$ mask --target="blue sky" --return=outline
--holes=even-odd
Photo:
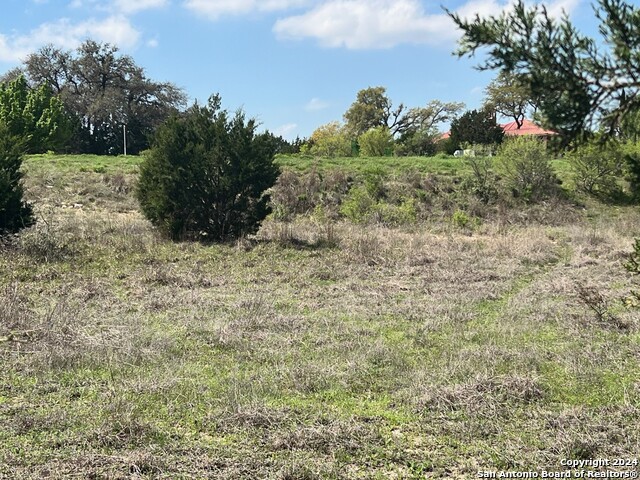
[[[442,6],[466,15],[497,14],[509,6],[508,1],[494,0],[4,0],[0,26],[0,73],[18,65],[23,57],[48,43],[71,49],[87,38],[116,44],[123,53],[130,54],[153,80],[172,82],[185,90],[192,100],[205,101],[211,93],[220,92],[225,109],[243,108],[249,116],[258,118],[264,127],[287,138],[309,136],[316,127],[334,120],[340,120],[360,89],[370,86],[384,86],[395,105],[401,102],[410,107],[421,106],[433,99],[464,102],[468,108],[477,108],[482,104],[483,90],[494,74],[473,70],[477,60],[456,58],[451,55],[459,34],[443,11]],[[551,12],[567,11],[576,23],[587,31],[593,30],[593,10],[586,0],[548,0]]]

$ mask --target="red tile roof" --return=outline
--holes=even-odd
[[[550,136],[557,135],[557,132],[546,130],[538,126],[530,120],[524,119],[522,125],[518,130],[516,121],[501,125],[504,131],[505,135],[520,136],[525,135],[546,136]]]
[[[522,136],[526,135],[545,136],[552,136],[557,135],[557,132],[546,130],[538,126],[530,120],[524,119],[520,129],[517,128],[517,124],[515,121],[501,125],[506,136]],[[450,138],[450,131],[449,131],[439,135],[439,140],[444,140]]]

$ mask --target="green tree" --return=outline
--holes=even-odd
[[[456,119],[464,107],[464,103],[454,102],[444,102],[437,100],[433,100],[428,103],[426,107],[422,107],[410,109],[407,114],[407,118],[404,123],[406,127],[401,132],[396,145],[395,153],[400,156],[407,155],[413,155],[426,156],[433,155],[437,149],[437,142],[440,135],[437,126],[443,122],[452,121]]]
[[[136,153],[148,147],[155,128],[186,104],[185,93],[172,84],[152,81],[130,56],[120,54],[117,47],[88,40],[74,52],[65,51],[49,45],[28,56],[23,68],[31,85],[46,85],[60,97],[68,111],[78,119],[72,145],[74,150],[82,153],[115,154],[123,151],[123,125],[127,130],[127,150],[131,153]]]
[[[443,102],[436,100],[431,101],[425,107],[407,108],[402,102],[395,110],[391,100],[386,94],[386,89],[380,86],[366,88],[358,92],[356,100],[350,107],[344,115],[347,128],[355,138],[373,128],[380,127],[386,127],[394,137],[398,135],[410,136],[420,130],[425,131],[431,131],[437,124],[451,120],[464,108],[464,104],[456,102]]]
[[[636,202],[640,200],[640,142],[635,142],[627,141],[622,146],[622,151],[626,169],[626,175],[632,196]]]
[[[621,124],[620,132],[620,136],[622,140],[634,142],[640,141],[640,108],[633,111],[626,115]]]
[[[501,143],[504,135],[502,128],[496,122],[495,116],[492,111],[482,110],[472,110],[466,112],[459,118],[452,121],[451,126],[451,143],[458,149],[463,143],[488,145]]]
[[[428,135],[438,135],[437,126],[442,123],[452,121],[458,117],[465,107],[464,103],[460,102],[443,102],[439,100],[432,100],[424,107],[418,107],[410,109],[403,120],[402,127],[399,131],[402,139],[406,139],[416,134],[423,136]]]
[[[211,97],[207,106],[201,107],[196,104],[188,109],[185,114],[172,116],[156,133],[152,149],[141,166],[137,196],[145,216],[166,235],[174,239],[187,238],[214,241],[223,241],[256,232],[261,222],[269,212],[267,189],[273,186],[279,174],[279,169],[273,162],[276,146],[270,134],[256,134],[257,123],[253,119],[246,121],[243,112],[238,112],[232,116],[220,108],[220,99],[217,95]]]
[[[360,147],[360,155],[371,157],[379,157],[387,155],[391,151],[393,144],[393,138],[389,130],[383,126],[372,128],[358,137],[358,143]]]
[[[404,110],[404,105],[401,104],[395,111],[392,111],[392,102],[386,94],[386,88],[381,87],[371,87],[358,91],[356,100],[350,107],[344,115],[344,119],[350,132],[356,137],[362,134],[372,128],[383,126],[394,128],[401,114]]]
[[[537,106],[527,85],[522,82],[517,76],[508,72],[501,71],[495,79],[490,82],[486,89],[485,108],[493,110],[502,115],[515,121],[518,129],[522,126],[528,112],[535,113]]]
[[[7,125],[0,121],[0,235],[4,235],[17,232],[23,228],[30,226],[35,222],[31,205],[23,200],[24,190],[22,184],[22,175],[21,170],[23,145],[21,138],[11,134]]]
[[[52,94],[51,90],[45,85],[35,88],[30,88],[24,76],[19,76],[11,82],[0,84],[0,122],[4,123],[11,135],[23,138],[24,147],[27,153],[39,153],[49,150],[60,150],[65,146],[72,134],[72,122],[60,99]]]
[[[312,134],[309,141],[310,146],[309,150],[312,155],[325,157],[348,156],[352,156],[352,143],[346,130],[339,122],[331,122],[317,128]]]
[[[401,136],[395,145],[394,154],[398,156],[433,156],[437,151],[439,133],[428,130],[419,130],[410,134]]]
[[[488,59],[477,68],[498,70],[515,74],[532,93],[550,127],[562,134],[561,140],[567,145],[576,139],[581,140],[600,125],[608,138],[616,133],[622,121],[640,107],[640,9],[624,0],[598,0],[595,11],[600,23],[601,40],[597,41],[580,33],[565,15],[559,19],[553,18],[544,6],[526,7],[523,0],[519,0],[512,9],[496,17],[466,19],[457,14],[447,12],[463,32],[457,52],[458,56],[471,56],[480,48],[488,48]]]

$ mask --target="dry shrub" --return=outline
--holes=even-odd
[[[633,405],[622,405],[599,408],[588,408],[584,406],[571,407],[559,412],[551,412],[545,415],[546,430],[549,432],[550,444],[548,451],[558,459],[567,458],[581,459],[598,458],[615,458],[619,456],[627,456],[629,452],[637,452],[637,448],[640,443],[640,432],[636,427],[640,421],[640,409]]]
[[[18,283],[13,283],[5,287],[1,295],[0,308],[0,335],[4,343],[20,339],[18,338],[27,334],[23,332],[30,328],[30,321],[32,314],[29,305],[27,297],[19,291]]]
[[[18,478],[26,480],[39,480],[47,478],[75,478],[121,480],[134,480],[146,478],[166,478],[166,473],[172,470],[176,467],[170,467],[164,455],[154,454],[143,448],[123,452],[119,454],[112,452],[108,454],[91,452],[85,447],[82,453],[63,460],[52,458],[46,463],[39,465],[30,465],[25,469],[16,456],[12,461],[10,473],[3,477],[2,465],[0,463],[0,478]]]
[[[283,171],[275,185],[271,190],[271,202],[275,218],[282,220],[289,220],[295,215],[312,213],[317,207],[322,207],[330,217],[336,217],[338,208],[351,183],[351,178],[344,172],[340,170],[333,170],[321,173],[315,168],[310,171],[302,174],[289,170]]]
[[[339,246],[342,238],[342,225],[330,219],[316,215],[312,218],[306,217],[297,217],[291,221],[285,222],[271,219],[266,221],[263,225],[257,237],[258,241],[263,240],[274,242],[280,246],[285,248],[304,249],[331,249]]]
[[[212,430],[229,433],[241,430],[248,429],[273,430],[281,428],[292,423],[295,419],[295,413],[287,409],[280,409],[269,407],[257,401],[251,401],[246,404],[231,403],[215,414],[207,417],[204,421],[202,426],[203,430]]]
[[[390,229],[380,225],[372,226],[354,225],[346,222],[341,225],[339,246],[343,253],[348,264],[384,267],[398,267],[412,262],[411,257],[416,263],[423,264],[430,263],[428,258],[417,258],[424,244],[421,240],[414,244],[410,239],[414,236],[401,230]],[[407,250],[407,245],[414,246]]]
[[[215,324],[207,334],[211,342],[221,347],[233,349],[243,352],[249,351],[256,352],[268,356],[273,354],[274,350],[279,351],[294,342],[308,331],[309,321],[300,316],[291,316],[278,313],[272,300],[261,294],[249,294],[236,303],[231,311],[216,320]]]
[[[112,189],[112,191],[118,194],[127,195],[131,190],[131,186],[124,174],[120,173],[113,174],[106,174],[102,176],[102,181]]]
[[[132,364],[170,352],[174,341],[169,332],[155,333],[140,329],[140,319],[130,312],[126,321],[116,314],[112,317],[105,318],[101,309],[107,308],[115,312],[121,305],[112,302],[112,298],[98,284],[90,283],[72,287],[65,286],[54,301],[43,305],[28,299],[27,295],[22,293],[19,287],[11,286],[0,294],[0,358],[19,358],[24,370],[38,369],[44,366],[55,369],[61,369],[87,364],[119,364],[125,361]],[[135,327],[137,334],[133,337],[132,332]]]
[[[80,253],[79,243],[71,235],[63,233],[58,226],[44,219],[35,225],[36,226],[25,232],[18,240],[18,247],[20,252],[39,263],[60,262],[78,256]]]
[[[540,401],[544,398],[543,388],[536,379],[519,376],[499,376],[493,377],[479,376],[466,383],[452,386],[436,386],[422,387],[423,392],[415,401],[418,411],[426,411],[430,410],[445,411],[463,410],[471,414],[482,416],[500,416],[508,414],[515,404],[525,405]]]
[[[363,234],[349,240],[349,244],[348,251],[357,263],[363,263],[370,266],[379,265],[385,262],[384,255],[384,247],[381,241],[377,236]]]
[[[594,316],[597,324],[606,328],[612,328],[625,331],[631,328],[630,322],[612,313],[609,300],[601,293],[599,289],[591,285],[586,285],[578,281],[575,286],[576,295],[580,302],[590,310]]]
[[[277,431],[272,434],[269,442],[274,450],[309,450],[323,454],[332,454],[339,451],[353,452],[381,444],[382,440],[374,425],[369,425],[356,421],[351,422],[340,420],[321,421],[311,425],[298,425],[293,429],[286,431]]]
[[[291,367],[290,372],[290,379],[295,390],[302,393],[316,393],[331,388],[338,380],[338,373],[336,367],[324,365],[320,363],[313,363],[299,363]]]
[[[44,313],[36,312],[25,296],[20,293],[16,284],[8,286],[3,293],[0,303],[0,328],[3,335],[0,339],[0,354],[9,355],[19,355],[26,351],[34,360],[38,357],[40,361],[50,365],[64,365],[73,362],[76,358],[80,344],[79,334],[75,320],[78,316],[78,310],[69,304],[68,300],[63,295],[57,303],[50,305]]]
[[[110,402],[107,406],[101,410],[102,422],[92,436],[91,442],[97,446],[121,449],[127,447],[143,446],[147,445],[155,439],[158,435],[155,429],[149,422],[145,420],[139,408],[136,403],[119,397]]]

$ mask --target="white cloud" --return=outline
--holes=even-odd
[[[92,6],[97,4],[98,0],[72,0],[69,5],[70,8],[78,9],[86,6],[89,7],[90,5]]]
[[[170,0],[73,0],[67,5],[73,9],[85,8],[105,12],[117,12],[125,14],[134,14],[141,11],[146,10],[165,7],[170,3]],[[44,0],[35,0],[39,2]]]
[[[279,136],[286,138],[291,134],[297,129],[298,125],[294,123],[290,123],[288,124],[282,125],[274,129],[274,135]]]
[[[318,98],[313,98],[305,105],[305,110],[310,111],[317,111],[325,109],[329,107],[329,103],[322,100]]]
[[[127,18],[121,15],[114,15],[101,20],[90,19],[79,23],[73,23],[67,19],[61,19],[55,22],[43,24],[25,35],[13,35],[9,36],[0,34],[0,61],[12,63],[21,61],[29,54],[47,44],[52,44],[58,47],[69,49],[77,47],[85,38],[91,38],[98,41],[107,42],[125,48],[130,48],[136,45],[140,37],[140,32],[133,27]]]
[[[295,39],[314,38],[322,45],[328,47],[345,47],[351,49],[390,48],[402,43],[419,44],[446,44],[454,42],[461,35],[449,16],[440,10],[436,13],[426,13],[421,0],[326,0],[305,13],[278,20],[272,29],[280,39]],[[503,11],[512,7],[513,0],[470,0],[455,11],[464,17],[497,15]],[[558,15],[563,8],[569,13],[582,0],[556,0],[548,4],[548,9],[551,14]]]
[[[447,16],[443,13],[431,15],[426,14],[419,0],[329,0],[303,14],[278,20],[273,29],[279,38],[301,39],[310,37],[315,38],[325,47],[346,47],[352,49],[375,48],[389,48],[401,43],[437,43],[452,36],[451,24]]]
[[[140,11],[145,10],[164,7],[168,4],[168,0],[114,0],[114,6],[120,11],[126,14],[136,13]]]
[[[216,20],[225,15],[239,15],[248,14],[257,11],[264,12],[284,10],[309,4],[309,0],[187,0],[183,3],[187,8],[200,15],[204,15],[210,19]]]
[[[120,15],[111,16],[101,21],[90,20],[81,24],[76,27],[74,32],[78,39],[82,39],[90,36],[95,39],[114,44],[124,48],[130,48],[136,45],[140,37],[140,32],[133,27],[129,20],[125,17]]]
[[[547,7],[549,14],[555,17],[559,17],[565,12],[568,14],[576,8],[580,4],[581,0],[556,0]]]
[[[151,48],[156,48],[159,46],[159,42],[157,39],[153,38],[154,39],[149,39],[146,43],[147,46]]]

